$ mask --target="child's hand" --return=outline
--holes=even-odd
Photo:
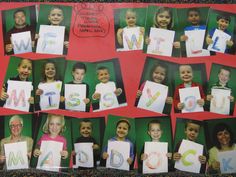
[[[89,98],[85,98],[84,100],[83,98],[83,102],[86,104],[87,104],[91,101],[90,100]]]
[[[206,162],[206,157],[202,155],[200,155],[199,158],[198,158],[201,164],[205,164]]]
[[[28,159],[31,159],[32,153],[33,152],[28,152],[27,155]]]
[[[36,91],[36,95],[40,96],[41,95],[43,94],[43,90],[41,89],[37,89]]]
[[[138,98],[142,95],[142,91],[140,90],[138,90],[136,96],[136,98]]]
[[[181,35],[180,40],[181,41],[187,41],[188,40],[188,36],[186,35]]]
[[[132,158],[129,157],[127,160],[128,164],[131,165],[133,161]]]
[[[232,47],[234,43],[233,42],[232,40],[228,40],[227,39],[226,44],[228,47]]]
[[[13,45],[11,44],[6,44],[5,48],[6,52],[11,52],[13,49]]]
[[[9,96],[6,92],[4,86],[1,91],[1,98],[0,99],[2,100],[6,100]]]
[[[220,162],[216,161],[213,161],[211,167],[212,165],[212,169],[215,170],[219,170],[220,168]]]
[[[140,34],[143,35],[144,35],[145,29],[146,28],[142,27],[140,29]]]
[[[37,156],[41,155],[42,152],[38,149],[35,149],[33,153],[34,157],[39,157]]]
[[[206,101],[212,101],[210,100],[214,97],[211,95],[207,95],[206,99],[208,100]]]
[[[68,156],[68,151],[67,150],[63,150],[60,152],[61,156],[62,159],[66,159]]]
[[[213,43],[213,42],[212,38],[208,35],[206,38],[206,43],[209,45]]]
[[[227,97],[230,99],[230,102],[234,102],[234,97],[232,96]]]
[[[172,157],[172,153],[167,153],[166,155],[168,158],[169,159],[173,158]]]
[[[92,148],[95,150],[99,149],[99,145],[95,144],[93,144]]]
[[[35,40],[39,39],[40,35],[39,37],[39,34],[35,34]]]
[[[150,44],[151,40],[148,36],[145,38],[145,42],[148,46]]]
[[[121,88],[117,88],[114,92],[116,96],[118,96],[122,93],[122,89]]]
[[[76,154],[77,153],[73,150],[71,153],[72,156],[75,156]]]
[[[94,100],[100,99],[101,95],[100,93],[94,93],[92,97]]]
[[[167,97],[166,100],[167,105],[168,104],[172,104],[173,102],[173,98],[171,97]]]
[[[177,152],[175,152],[173,156],[174,161],[177,161],[181,159],[181,154]]]
[[[122,47],[123,43],[123,29],[121,28],[119,28],[117,32],[117,40],[120,46],[121,45]]]
[[[145,153],[141,154],[141,160],[143,161],[147,159],[148,157],[149,156]]]
[[[184,107],[184,103],[180,103],[180,101],[177,105],[178,110],[182,110]]]
[[[30,97],[28,100],[28,101],[30,104],[34,104],[34,97]]]
[[[6,159],[6,156],[2,155],[0,155],[0,163],[4,163]]]
[[[66,49],[67,48],[68,50],[69,46],[69,41],[64,41],[64,45]]]
[[[103,152],[102,157],[103,159],[107,159],[109,156],[107,152]]]
[[[179,47],[180,49],[180,43],[181,42],[177,41],[173,43],[174,48],[178,49]]]
[[[60,102],[65,102],[65,97],[64,96],[60,96]]]
[[[203,107],[205,102],[204,99],[199,99],[198,98],[197,103],[200,107]]]

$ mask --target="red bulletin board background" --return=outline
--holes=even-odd
[[[147,55],[141,51],[117,52],[115,48],[115,40],[114,21],[113,10],[116,8],[130,8],[147,7],[148,5],[165,6],[176,8],[203,7],[211,7],[215,9],[236,13],[236,4],[230,4],[226,5],[220,4],[182,4],[134,3],[49,3],[52,4],[57,4],[71,6],[73,7],[72,18],[71,23],[68,55],[64,57],[68,60],[88,61],[90,62],[107,60],[114,58],[118,58],[120,62],[122,75],[125,88],[127,102],[128,106],[110,110],[92,113],[75,112],[63,110],[58,110],[48,111],[48,112],[61,114],[68,116],[82,118],[103,116],[107,116],[109,114],[134,118],[156,116],[160,116],[162,115],[148,111],[139,109],[134,106],[137,92],[145,61]],[[75,25],[76,15],[76,9],[79,10],[86,7],[94,10],[98,9],[102,9],[101,13],[108,19],[109,25],[109,29],[106,36],[98,36],[96,37],[92,36],[82,37],[78,37],[74,32],[77,26]],[[151,57],[182,64],[189,63],[206,63],[207,77],[209,78],[211,63],[216,63],[231,66],[236,68],[236,62],[235,55],[221,54],[216,54],[215,56],[190,58],[178,58],[149,55]],[[224,116],[207,112],[178,114],[174,113],[172,107],[171,118],[174,133],[176,117],[187,118],[202,120],[229,117],[234,117],[236,114],[235,110],[233,116]],[[0,76],[0,85],[3,84],[10,56],[4,56],[3,44],[2,21],[0,19],[0,65],[1,69]],[[26,3],[0,3],[0,11],[4,10],[39,4],[39,3],[28,2]],[[23,58],[29,58],[34,60],[41,59],[58,57],[58,55],[50,55],[31,53],[16,55]],[[0,115],[19,114],[24,114],[24,112],[9,110],[0,107]]]

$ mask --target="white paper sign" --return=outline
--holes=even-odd
[[[220,169],[222,174],[229,173],[236,173],[236,150],[231,150],[233,151],[218,152],[218,157],[220,164]]]
[[[147,48],[147,53],[150,54],[166,56],[171,56],[172,54],[173,45],[175,33],[175,31],[163,29],[155,28],[152,27],[150,31],[150,36],[149,34],[150,42]]]
[[[218,113],[220,114],[229,115],[230,111],[230,101],[229,97],[231,92],[230,90],[220,89],[212,89],[211,91],[211,95],[214,97],[211,99],[210,108],[210,112]]]
[[[128,157],[129,159],[130,148],[130,144],[129,142],[115,141],[108,141],[108,147],[107,152],[109,156],[106,162],[106,168],[111,168],[123,170],[129,170],[129,165],[127,161]]]
[[[78,143],[74,144],[74,145],[76,156],[76,163],[75,168],[82,167],[86,167],[90,168],[94,167],[93,149],[93,143]]]
[[[212,37],[213,43],[208,46],[208,50],[218,52],[225,53],[226,48],[227,44],[226,46],[226,41],[231,39],[231,36],[228,34],[220,30],[216,29]]]
[[[44,25],[40,25],[39,34],[39,38],[37,44],[36,53],[55,54],[57,54],[62,55],[63,53],[64,42],[65,26],[58,26]]]
[[[142,50],[143,48],[143,35],[140,31],[141,27],[132,27],[130,28],[124,28],[123,31],[123,43],[124,51],[135,50]]]
[[[143,172],[144,174],[159,173],[168,172],[168,159],[167,155],[168,149],[168,143],[164,142],[145,142],[144,151],[145,155],[146,153],[148,157],[147,159],[143,161]]]
[[[11,42],[12,40],[14,54],[19,54],[23,53],[32,52],[32,48],[31,33],[30,31],[25,31],[27,32],[13,33],[11,36]]]
[[[20,169],[27,169],[29,167],[28,164],[27,147],[27,146],[26,142],[16,142],[18,143],[14,143],[4,144],[4,147],[6,159],[6,164],[7,170]]]
[[[182,109],[182,113],[193,112],[202,112],[204,111],[203,107],[199,106],[199,104],[197,104],[197,100],[201,99],[199,88],[200,87],[192,87],[188,88],[185,88],[179,89],[180,101],[182,103],[184,103],[184,108]]]
[[[161,113],[163,112],[164,107],[168,92],[168,87],[164,85],[149,81],[146,81],[145,85],[143,89],[142,94],[141,96],[137,107],[156,112]]]
[[[7,93],[9,97],[8,97],[4,106],[6,108],[23,111],[29,112],[30,105],[29,100],[29,99],[31,96],[31,92],[33,88],[32,83],[33,82],[22,81],[18,81],[8,80],[7,82],[8,84]]]
[[[60,168],[61,158],[60,152],[63,150],[63,144],[62,142],[50,141],[42,141],[40,149],[41,153],[42,152],[38,159],[37,168],[38,169],[40,169],[50,171],[54,171],[58,172]]]
[[[84,84],[65,84],[65,108],[69,110],[80,111],[85,111],[86,107],[84,100],[86,97],[86,85]]]
[[[57,109],[59,108],[60,100],[60,95],[62,83],[61,81],[55,81],[57,82],[49,83],[45,83],[39,84],[38,88],[44,91],[42,95],[40,95],[40,106],[41,110],[46,110]]]
[[[186,42],[186,51],[187,57],[207,56],[210,56],[210,52],[208,50],[204,49],[203,48],[204,39],[205,35],[205,30],[189,30],[191,31],[186,31],[184,32],[185,34],[188,38]]]
[[[175,168],[180,170],[189,172],[198,173],[200,172],[201,164],[199,160],[199,156],[203,154],[203,145],[190,141],[186,140],[182,140],[181,145],[180,145],[178,153],[182,154],[181,155],[181,159],[180,160],[175,162]]]

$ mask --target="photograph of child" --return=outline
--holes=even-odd
[[[57,109],[58,105],[60,109],[62,109],[64,100],[63,93],[62,81],[63,81],[65,67],[64,67],[66,62],[64,58],[54,58],[50,59],[46,59],[34,61],[35,62],[34,81],[35,104],[35,110],[42,110],[42,105],[44,110],[45,109]],[[50,87],[48,86],[51,90],[47,91],[47,93],[53,92],[53,95],[51,94],[48,95],[48,102],[45,102],[45,98],[43,104],[40,105],[41,97],[42,95],[46,96],[41,87],[46,84],[54,84],[52,83],[56,84],[55,89],[54,86]],[[56,94],[58,91],[61,96],[57,99],[58,94]],[[53,97],[55,96],[56,98]]]
[[[235,96],[236,89],[235,85],[236,79],[233,77],[236,73],[236,68],[219,64],[213,63],[211,67],[210,77],[208,82],[207,97],[206,96],[207,102],[207,106],[206,108],[211,112],[217,113],[219,114],[232,115],[234,111],[235,100]],[[214,95],[211,94],[214,93]]]
[[[227,174],[234,173],[236,172],[235,159],[231,157],[235,156],[236,152],[235,136],[236,134],[235,128],[234,126],[236,122],[236,119],[228,118],[224,118],[222,119],[216,119],[208,120],[204,121],[206,137],[208,139],[207,143],[207,147],[209,154],[208,165],[207,174],[218,174],[216,175],[227,173]]]
[[[71,119],[62,115],[54,114],[49,114],[43,113],[39,115],[39,116],[36,129],[35,128],[36,133],[33,153],[32,164],[31,162],[32,167],[36,167],[41,154],[42,155],[45,155],[45,159],[42,160],[42,163],[40,163],[40,167],[45,169],[45,170],[49,169],[47,170],[54,169],[51,171],[59,171],[58,168],[59,168],[61,172],[66,171],[69,166],[71,149],[72,149],[71,126]],[[58,160],[49,155],[48,154],[48,158],[46,158],[47,156],[40,150],[41,144],[47,142],[51,142],[62,143],[62,150],[60,151],[61,163],[59,167],[53,167],[55,161]]]
[[[201,121],[193,120],[189,119],[177,118],[176,123],[176,129],[174,141],[173,161],[175,162],[181,160],[183,154],[181,154],[178,152],[180,147],[183,140],[187,140],[193,142],[203,145],[203,154],[197,157],[201,165],[200,169],[200,173],[205,173],[207,160],[207,156],[205,146],[205,140],[203,124]]]
[[[9,63],[7,71],[5,76],[4,83],[2,87],[0,101],[0,106],[2,107],[6,107],[6,104],[7,100],[10,105],[15,105],[10,107],[11,109],[20,110],[28,112],[33,112],[34,110],[34,99],[33,94],[31,94],[33,86],[33,79],[32,75],[33,65],[33,61],[29,59],[12,56]],[[15,89],[15,92],[13,88],[12,93],[8,93],[8,82],[11,81],[22,81],[22,83],[21,88]],[[27,89],[22,92],[22,86],[26,88],[23,89]],[[14,89],[17,85],[13,85]],[[24,92],[26,91],[30,92],[28,93]],[[28,95],[29,97],[26,96]],[[25,103],[27,102],[28,104]]]
[[[175,76],[179,75],[179,79],[178,76],[174,81],[175,88],[173,101],[175,110],[175,112],[179,112],[184,110],[185,109],[189,110],[189,112],[194,111],[196,107],[200,108],[204,106],[205,102],[205,96],[204,89],[205,91],[207,81],[206,76],[206,69],[205,64],[182,64],[184,65],[179,65],[179,71],[174,72]],[[195,88],[193,87],[198,87],[200,95],[200,99],[198,99],[194,96],[193,98],[188,96],[192,100],[185,99],[185,100],[188,105],[184,105],[186,104],[184,102],[180,102],[180,89],[189,88]]]
[[[121,9],[115,9],[114,12],[115,27],[116,35],[116,47],[117,51],[123,51],[138,50],[142,50],[143,48],[144,37],[145,15],[142,14],[146,14],[146,8],[133,8],[125,9],[127,8],[123,8]]]
[[[32,48],[34,48],[35,35],[36,25],[36,7],[34,6],[28,6],[24,7],[13,9],[6,10],[2,11],[2,17],[4,46],[5,55],[10,55],[19,53],[23,53],[32,52]]]
[[[219,52],[229,54],[235,54],[235,41],[233,41],[235,34],[234,35],[235,21],[235,14],[229,13],[225,11],[221,11],[212,9],[209,9],[209,15],[207,23],[207,28],[205,40],[204,44],[204,48],[215,52]]]
[[[39,15],[36,33],[37,44],[37,48],[36,52],[41,51],[38,53],[61,54],[66,55],[68,51],[69,45],[69,38],[71,21],[72,11],[72,7],[70,6],[41,4],[40,6]],[[39,32],[41,28],[45,28],[45,32],[43,36],[41,36]],[[58,35],[62,36],[62,32],[64,37],[62,40]],[[50,45],[49,42],[55,42],[55,43]],[[59,44],[55,44],[59,41],[62,42]],[[48,14],[46,19],[45,17],[47,13]],[[39,46],[39,41],[42,46]],[[60,46],[58,48],[54,47],[56,46]],[[61,30],[61,32],[57,31]],[[61,51],[58,50],[60,49]]]
[[[92,150],[93,148],[93,165],[95,169],[96,167],[96,166],[100,164],[100,160],[101,154],[100,156],[102,141],[103,143],[103,138],[105,127],[105,122],[104,117],[97,117],[95,118],[90,118],[74,119],[70,120],[72,121],[72,134],[73,140],[72,138],[73,146],[77,143],[93,143]],[[73,160],[73,164],[75,165],[76,161],[75,159],[78,152],[77,153],[74,149],[72,152]],[[76,168],[80,169],[78,170],[85,169],[89,169],[89,167],[82,167],[80,166]]]
[[[94,82],[94,77],[93,72],[91,72],[93,69],[93,65],[92,63],[88,63],[77,61],[67,60],[67,66],[66,68],[64,80],[65,86],[65,88],[68,83],[69,87],[71,85],[84,85],[85,87],[86,88],[82,91],[85,91],[85,98],[82,99],[84,100],[80,100],[85,104],[85,110],[83,111],[89,112],[90,110],[90,106],[92,94],[93,90],[92,90]],[[78,94],[73,93],[72,91],[73,90],[68,90],[69,93],[71,91],[71,94],[74,94],[74,99],[71,95],[71,99],[67,101],[65,97],[65,102],[66,102],[72,106],[67,106],[71,109],[69,110],[75,110],[75,112],[78,105],[76,103],[79,101],[76,99],[81,99],[81,97],[75,95],[81,95],[79,91]],[[81,111],[83,110],[79,110],[77,111]],[[74,104],[74,109],[73,107]]]
[[[189,57],[206,56],[210,56],[210,52],[208,50],[204,49],[203,50],[203,45],[205,37],[206,27],[206,23],[208,15],[208,12],[209,8],[207,7],[201,7],[197,8],[183,8],[177,9],[178,17],[182,17],[177,19],[179,19],[180,30],[182,34],[180,37],[181,45],[181,56],[184,57]]]
[[[21,164],[23,163],[19,160],[12,163],[10,158],[11,157],[6,157],[6,149],[5,145],[9,145],[13,143],[17,146],[18,145],[14,143],[22,142],[26,142],[26,148],[27,152],[26,156],[28,157],[23,157],[23,152],[25,150],[18,146],[18,152],[22,152],[21,154],[22,154],[21,158],[24,159],[28,160],[28,162],[25,161],[25,167],[29,168],[30,160],[31,160],[33,144],[35,125],[35,119],[34,119],[32,114],[22,114],[20,115],[10,115],[1,117],[1,136],[0,147],[1,145],[0,154],[0,162],[1,168],[5,169],[5,170],[9,168],[15,169],[19,168],[19,164],[23,165]],[[11,151],[16,156],[15,152]],[[6,161],[7,159],[8,158],[8,161]],[[8,164],[5,163],[8,162]]]
[[[147,13],[145,29],[145,33],[144,52],[156,55],[170,56],[175,57],[180,57],[180,39],[179,35],[178,24],[177,12],[175,8],[152,6],[148,6]],[[159,29],[159,32],[154,30]],[[153,35],[153,37],[150,36]]]
[[[131,170],[132,169],[133,169],[135,154],[134,143],[135,145],[135,123],[134,119],[118,116],[112,115],[108,115],[108,120],[105,131],[103,142],[102,151],[102,156],[101,154],[103,160],[101,165],[105,165],[105,160],[106,160],[113,157],[111,156],[115,154],[111,154],[110,158],[109,155],[107,151],[108,149],[108,143],[111,142],[128,142],[130,146],[129,154],[129,158],[127,159],[122,159],[125,160],[118,163],[124,162],[122,163],[126,163],[126,161],[129,165]],[[117,168],[123,164],[121,164],[113,164],[114,168]],[[114,159],[115,160],[114,162],[118,161]]]
[[[170,171],[171,166],[172,150],[172,135],[170,118],[168,117],[142,117],[144,118],[139,118],[135,119],[136,134],[137,135],[135,136],[140,138],[136,138],[136,145],[138,161],[138,168],[139,172],[143,172],[143,164],[144,160],[148,159],[148,154],[144,153],[145,149],[144,146],[146,141],[147,142],[167,142],[168,144],[168,152],[166,155],[168,158],[168,169],[166,170]],[[150,168],[153,170],[156,168]],[[154,163],[156,162],[155,160]]]
[[[107,60],[102,62],[98,62],[94,63],[94,67],[96,68],[96,73],[97,78],[95,82],[95,86],[94,91],[92,97],[92,103],[93,111],[99,111],[104,110],[121,107],[127,105],[126,100],[124,87],[120,67],[119,60],[117,59],[110,59],[112,60]]]
[[[170,114],[171,109],[173,101],[173,91],[172,82],[173,78],[171,78],[172,74],[170,72],[175,64],[173,63],[154,58],[147,57],[144,67],[141,79],[139,88],[137,92],[136,101],[135,106],[137,106],[140,100],[140,98],[142,95],[143,90],[147,81],[151,81],[151,82],[163,85],[168,87],[168,91],[166,99],[164,102],[164,108],[162,112],[158,112],[161,113],[166,114]],[[148,110],[150,110],[156,112],[157,109],[151,109],[145,108]],[[154,92],[152,95],[154,96]]]

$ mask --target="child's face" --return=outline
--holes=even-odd
[[[167,29],[167,28],[171,21],[171,17],[168,11],[164,11],[164,12],[158,14],[156,18],[156,21],[159,27],[160,28]]]
[[[135,27],[136,23],[136,14],[134,12],[128,11],[126,14],[126,23],[128,27]]]
[[[193,25],[199,25],[200,20],[200,16],[198,12],[196,11],[190,11],[188,15],[188,21]]]
[[[23,59],[25,60],[22,60],[20,65],[19,65],[17,69],[18,73],[19,76],[22,81],[25,81],[30,75],[32,71],[32,64],[29,60]]]
[[[154,141],[159,141],[161,137],[162,133],[161,127],[160,124],[156,123],[153,123],[149,125],[149,129],[148,133],[151,137],[153,142]]]
[[[80,132],[81,136],[86,137],[90,137],[92,132],[92,129],[91,122],[81,122],[80,128]]]
[[[157,66],[152,75],[152,80],[157,83],[162,83],[164,81],[166,74],[166,69],[160,66]]]
[[[76,70],[72,72],[73,77],[75,82],[78,83],[82,83],[83,80],[85,75],[85,70],[83,69],[74,69]]]
[[[181,80],[185,83],[189,83],[192,82],[193,76],[193,74],[191,66],[187,65],[183,65],[179,67],[179,71]]]
[[[231,139],[230,134],[227,130],[223,130],[225,131],[220,131],[217,133],[217,137],[218,141],[220,144],[221,145],[229,145]]]
[[[186,137],[188,140],[192,141],[196,141],[197,138],[199,133],[200,127],[200,125],[192,123],[188,123],[188,124],[185,131]]]
[[[102,82],[103,83],[107,83],[110,79],[110,75],[107,69],[102,69],[104,70],[99,70],[98,73],[98,80]]]
[[[55,136],[59,135],[62,129],[62,122],[60,117],[56,116],[52,116],[50,119],[49,123],[48,127],[49,125],[49,132],[51,136]]]
[[[46,78],[49,78],[50,79],[55,77],[56,73],[56,69],[54,64],[52,63],[47,63],[45,67],[45,72]]]
[[[15,24],[18,26],[24,26],[26,23],[26,18],[24,13],[22,12],[18,12],[15,14],[14,21],[15,19]]]
[[[120,122],[117,127],[116,130],[116,134],[118,138],[125,138],[128,134],[129,128],[128,124],[124,122]]]
[[[48,16],[49,22],[50,20],[51,25],[60,25],[61,21],[62,23],[63,17],[64,19],[63,13],[61,9],[55,9],[51,10],[49,15]]]
[[[222,69],[221,69],[220,73],[218,75],[219,80],[220,84],[224,85],[227,84],[228,80],[229,82],[230,76],[230,72],[226,70]]]
[[[218,27],[218,29],[223,31],[226,30],[229,25],[229,21],[224,19],[220,19],[217,21]]]

